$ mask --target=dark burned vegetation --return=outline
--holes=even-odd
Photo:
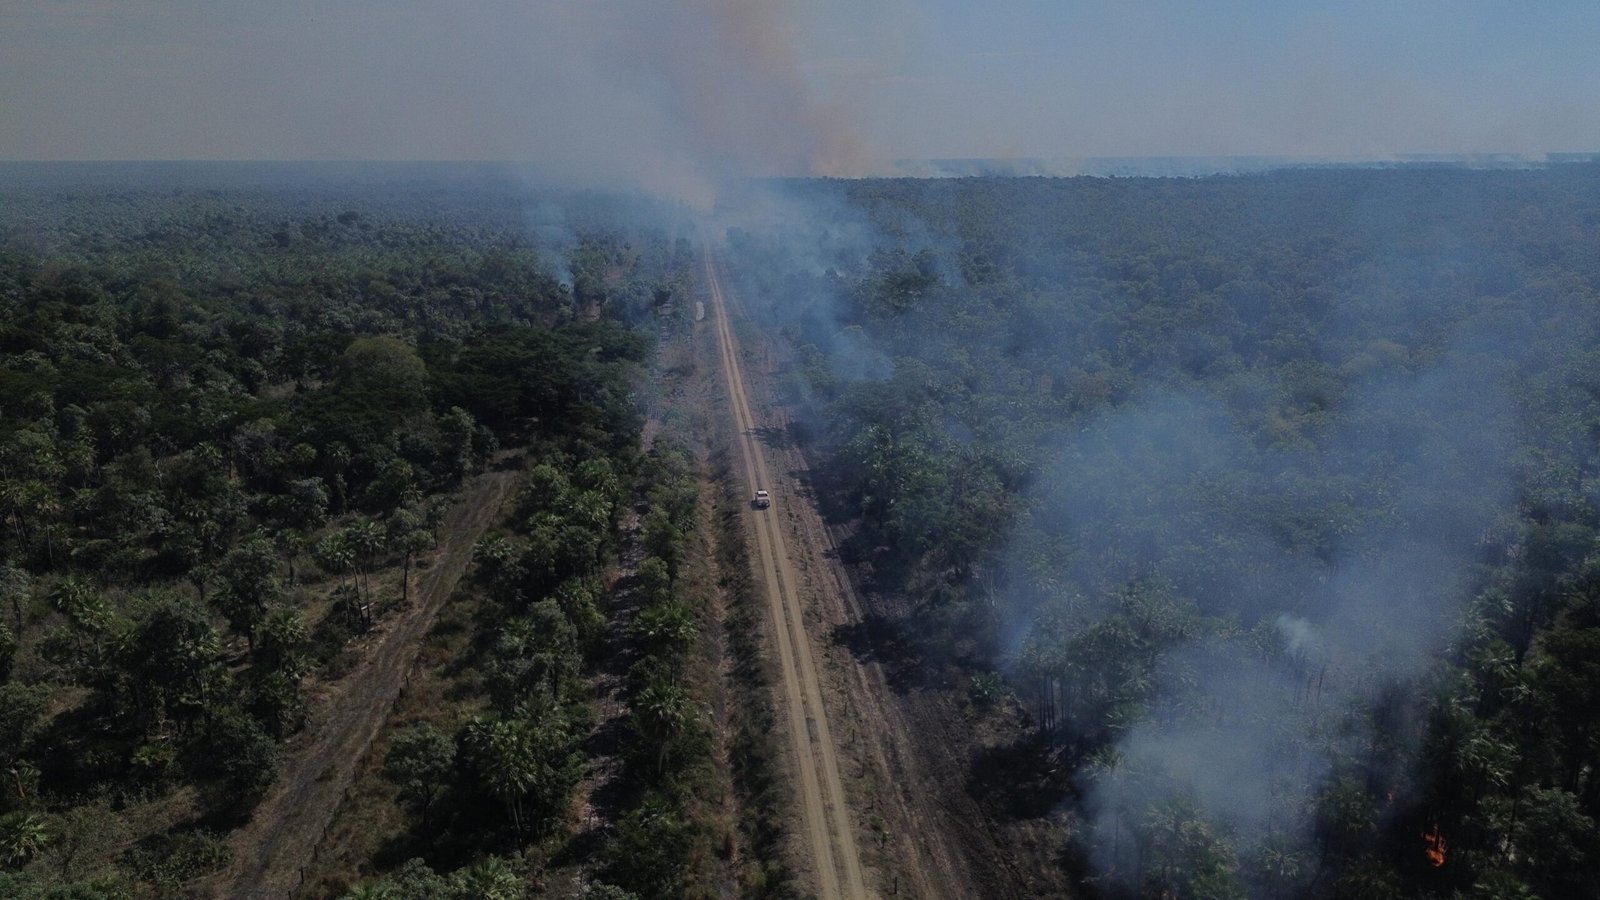
[[[1003,702],[1027,711],[1031,729],[972,756],[972,789],[1002,818],[1054,821],[1083,889],[1112,896],[1588,896],[1600,871],[1592,664],[1599,597],[1595,364],[1600,361],[1600,169],[1574,165],[1515,172],[1436,168],[1304,171],[1187,180],[985,179],[790,183],[761,224],[729,228],[730,255],[759,318],[787,332],[795,353],[785,391],[799,408],[829,514],[855,529],[846,551],[874,591],[907,598],[914,610],[860,651],[922,670],[899,679],[907,691],[938,683],[960,693],[978,719]]]

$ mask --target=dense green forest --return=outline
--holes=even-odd
[[[372,651],[364,636],[407,608],[417,572],[443,540],[455,494],[508,467],[521,485],[508,516],[472,551],[470,643],[454,671],[465,685],[445,715],[392,738],[383,771],[415,818],[395,844],[419,859],[368,892],[376,896],[486,896],[532,877],[521,848],[562,830],[571,792],[587,765],[577,746],[591,724],[584,677],[609,641],[637,644],[627,817],[614,843],[586,850],[589,871],[652,896],[674,893],[698,836],[686,823],[683,769],[704,763],[682,671],[698,630],[677,573],[696,514],[692,461],[666,438],[642,456],[637,388],[657,337],[687,322],[683,299],[696,253],[654,205],[584,192],[540,192],[476,173],[386,171],[361,180],[342,168],[8,167],[0,176],[0,683],[0,892],[9,897],[167,896],[229,867],[227,834],[245,821],[277,775],[285,746],[306,723],[306,683],[334,684]],[[643,605],[632,631],[616,635],[604,573],[615,565],[634,498],[643,504]],[[594,896],[628,896],[603,885]]]
[[[793,182],[745,209],[728,202],[730,252],[756,316],[785,330],[795,354],[786,396],[809,412],[800,425],[829,514],[854,528],[846,552],[871,590],[908,595],[916,606],[880,655],[912,638],[911,666],[959,674],[975,714],[1013,703],[1031,723],[1010,747],[976,759],[970,786],[1000,816],[1057,822],[1067,863],[1087,891],[1108,896],[1593,897],[1600,882],[1600,491],[1600,167],[1567,165],[1515,172],[1436,167],[1308,170],[1190,179],[975,179]]]

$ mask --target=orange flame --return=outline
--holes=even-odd
[[[1442,867],[1446,859],[1446,841],[1440,832],[1439,827],[1436,823],[1431,831],[1423,834],[1425,845],[1425,854],[1432,867]]]

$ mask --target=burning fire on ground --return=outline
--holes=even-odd
[[[1444,866],[1446,858],[1446,842],[1440,831],[1439,827],[1436,823],[1430,832],[1425,832],[1423,836],[1425,844],[1425,855],[1432,866],[1436,868]]]

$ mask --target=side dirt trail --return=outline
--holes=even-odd
[[[768,597],[782,677],[784,699],[807,840],[811,852],[818,895],[826,899],[869,897],[855,837],[855,819],[847,804],[811,641],[806,629],[800,586],[778,517],[779,507],[787,499],[778,497],[772,510],[753,510],[759,562]],[[773,484],[746,390],[737,339],[732,330],[715,265],[708,249],[704,260],[715,329],[748,490]]]
[[[232,835],[233,866],[213,884],[215,896],[235,898],[284,898],[293,896],[366,751],[382,727],[418,655],[425,636],[468,567],[475,542],[495,520],[518,478],[517,471],[495,470],[471,479],[440,527],[438,547],[431,566],[417,575],[410,605],[383,622],[358,666],[333,686],[298,742],[290,748],[277,782],[256,809],[251,821]]]

